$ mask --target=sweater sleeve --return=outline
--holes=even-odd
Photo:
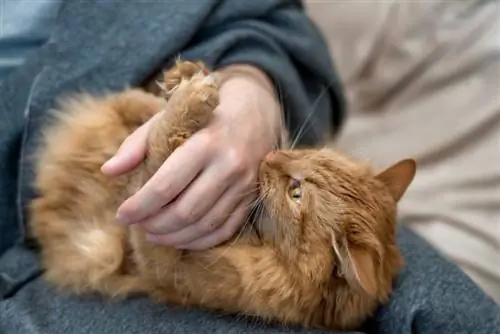
[[[187,46],[183,50],[182,57],[188,59],[200,59],[213,69],[235,64],[248,64],[258,67],[268,75],[275,85],[285,114],[284,118],[292,140],[299,135],[298,146],[309,146],[322,144],[328,136],[337,132],[344,118],[345,103],[341,86],[331,60],[327,46],[321,35],[306,14],[301,1],[287,0],[245,1],[233,0],[223,0],[216,6]]]

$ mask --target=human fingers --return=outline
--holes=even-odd
[[[109,176],[117,176],[123,174],[132,170],[140,164],[144,159],[146,154],[148,134],[152,125],[158,118],[161,113],[158,113],[127,137],[121,145],[116,154],[103,164],[101,168],[102,173]]]
[[[212,164],[203,171],[176,200],[163,209],[158,215],[147,218],[140,223],[145,230],[153,234],[170,234],[196,222],[206,215],[220,200],[222,196],[234,180],[228,172],[223,170],[216,164]]]
[[[213,206],[210,207],[208,212],[204,215],[196,222],[172,233],[168,233],[161,236],[157,234],[151,236],[152,241],[158,240],[160,243],[176,247],[176,246],[190,243],[207,235],[212,233],[221,227],[228,219],[242,201],[246,201],[246,197],[253,195],[246,190],[246,196],[242,196],[243,191],[241,187],[234,187],[228,189]],[[146,227],[145,229],[150,232]]]
[[[190,138],[181,146],[173,152],[165,162],[137,193],[125,200],[117,210],[117,223],[126,224],[136,223],[148,217],[157,213],[160,209],[174,200],[202,171],[212,156],[212,153],[205,140],[200,136],[195,135]]]
[[[249,205],[249,201],[243,201],[228,218],[226,222],[213,232],[189,243],[177,246],[178,249],[195,250],[202,250],[210,248],[220,244],[231,239],[242,227],[248,219]]]

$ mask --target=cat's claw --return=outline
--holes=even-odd
[[[216,102],[215,104],[214,102],[210,95],[205,93],[204,95],[203,93],[202,101],[203,103],[215,109],[217,106]]]
[[[204,77],[203,82],[205,85],[215,87],[217,86],[215,78],[211,75],[208,75]]]

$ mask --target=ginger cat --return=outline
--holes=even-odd
[[[119,204],[142,185],[174,150],[195,132],[208,124],[218,103],[218,89],[212,74],[202,70],[202,63],[178,62],[165,76],[164,97],[159,97],[138,89],[101,97],[82,96],[65,102],[54,124],[46,129],[42,148],[39,152],[36,185],[39,195],[30,206],[30,227],[40,245],[46,279],[62,289],[77,293],[98,292],[111,297],[122,297],[137,293],[146,294],[158,301],[192,307],[200,307],[261,317],[266,320],[312,328],[353,329],[361,325],[391,293],[393,280],[403,263],[396,244],[395,229],[397,203],[413,179],[416,167],[414,160],[404,160],[376,175],[370,169],[328,149],[274,150],[262,161],[259,177],[260,200],[256,204],[251,227],[246,227],[230,241],[206,251],[182,251],[148,243],[140,227],[124,227],[115,223],[115,214]],[[127,135],[153,116],[157,117],[149,137],[147,159],[131,174],[109,179],[100,173],[100,166],[114,154]]]

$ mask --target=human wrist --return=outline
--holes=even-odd
[[[243,64],[235,64],[217,70],[219,85],[221,86],[231,79],[236,78],[243,78],[252,80],[265,90],[272,94],[273,98],[275,98],[278,102],[277,94],[272,81],[267,75],[267,74],[255,66]]]
[[[273,82],[265,72],[255,66],[243,64],[235,64],[216,70],[218,83],[221,88],[227,83],[243,80],[255,87],[255,84],[262,91],[266,92],[272,99],[274,106],[271,108],[266,108],[265,112],[274,111],[274,122],[275,126],[273,126],[278,137],[279,137],[278,142],[283,143],[288,142],[288,132],[283,117],[283,109],[275,87]]]

